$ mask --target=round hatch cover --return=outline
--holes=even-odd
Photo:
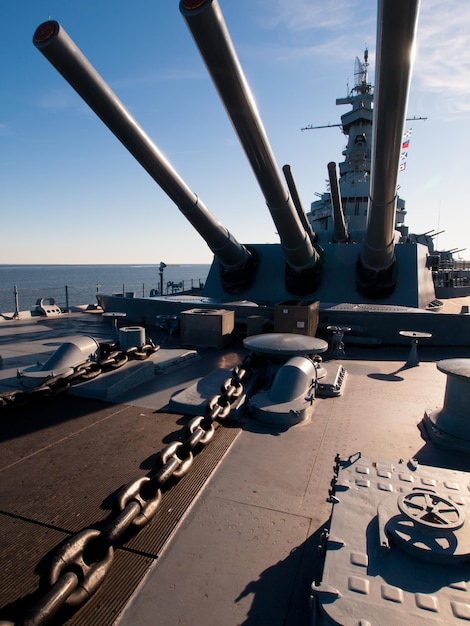
[[[448,499],[443,497],[436,493],[423,490],[416,490],[409,493],[403,494],[399,497],[397,503],[400,510],[404,515],[416,523],[432,528],[450,530],[457,529],[463,525],[465,517],[464,511],[457,505]]]
[[[470,557],[470,525],[465,524],[465,507],[458,504],[447,495],[442,495],[432,490],[420,489],[415,489],[409,492],[400,494],[392,494],[381,502],[378,507],[379,527],[392,543],[416,557],[431,561],[451,564],[460,560],[468,561]]]

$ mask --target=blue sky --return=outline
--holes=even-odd
[[[49,17],[58,21],[188,184],[223,225],[241,242],[278,242],[275,229],[255,179],[178,8],[178,1],[120,0],[2,0],[1,16],[0,199],[2,226],[0,233],[0,263],[203,263],[211,261],[211,252],[172,202],[32,44],[35,28]],[[369,46],[371,79],[374,83],[376,2],[359,0],[219,0],[242,65],[253,92],[279,167],[289,162],[305,209],[325,187],[328,160],[340,161],[346,140],[338,128],[301,132],[301,126],[337,123],[347,108],[335,106],[335,98],[344,96],[353,83],[354,61]],[[470,5],[467,0],[422,0],[418,41],[408,114],[429,117],[426,122],[414,122],[406,171],[399,175],[400,195],[406,200],[407,222],[413,232],[445,228],[438,240],[439,248],[469,248],[463,255],[470,257],[470,200],[466,190],[470,175],[467,168],[470,133]]]

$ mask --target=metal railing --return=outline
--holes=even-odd
[[[111,293],[125,297],[143,297],[163,295],[171,295],[177,293],[194,290],[201,290],[205,283],[200,279],[190,279],[177,282],[167,281],[163,286],[163,294],[160,294],[160,285],[152,286],[142,283],[122,284],[122,288],[114,285],[110,288],[104,288],[99,284],[94,285],[51,287],[20,288],[16,285],[9,288],[0,289],[0,316],[9,314],[18,315],[20,311],[34,310],[40,298],[53,298],[58,306],[64,311],[69,311],[75,307],[96,304],[96,294],[101,293]]]

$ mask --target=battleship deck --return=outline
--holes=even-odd
[[[194,468],[163,495],[162,505],[154,521],[116,549],[113,565],[101,588],[83,608],[66,618],[62,615],[56,623],[99,625],[195,624],[311,624],[310,584],[321,578],[322,562],[316,546],[332,510],[327,499],[336,453],[345,458],[356,453],[397,462],[415,457],[420,463],[469,470],[465,455],[444,453],[425,440],[419,425],[426,409],[434,409],[443,405],[446,377],[435,366],[440,359],[469,356],[467,348],[419,347],[420,367],[404,368],[409,346],[363,348],[348,345],[342,362],[348,372],[343,396],[316,399],[313,417],[307,422],[287,429],[264,426],[247,417],[239,422],[230,421],[217,429],[215,440],[197,455]],[[44,556],[63,540],[81,530],[102,525],[110,512],[112,496],[126,481],[148,474],[155,455],[165,444],[177,438],[186,416],[167,412],[170,397],[217,367],[232,368],[247,353],[237,341],[225,350],[199,350],[199,355],[107,401],[68,394],[2,414],[0,511],[2,584],[0,619],[16,620],[25,606],[35,600]],[[55,319],[33,318],[0,324],[1,391],[18,387],[15,370],[43,359],[72,336],[87,334],[102,340],[109,339],[110,323],[97,315],[69,314]],[[174,353],[176,360],[182,351],[172,337],[156,356],[156,363]],[[330,360],[325,367],[334,367],[339,362]]]

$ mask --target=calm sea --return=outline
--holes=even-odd
[[[15,311],[15,286],[18,291],[19,310],[28,310],[35,305],[37,300],[44,297],[54,298],[58,305],[65,308],[67,301],[69,306],[84,304],[96,304],[96,293],[123,293],[134,292],[136,297],[150,295],[151,290],[160,288],[159,264],[154,265],[0,265],[0,313],[9,313]],[[167,265],[163,271],[163,294],[170,293],[204,284],[207,277],[210,265],[189,265]]]

